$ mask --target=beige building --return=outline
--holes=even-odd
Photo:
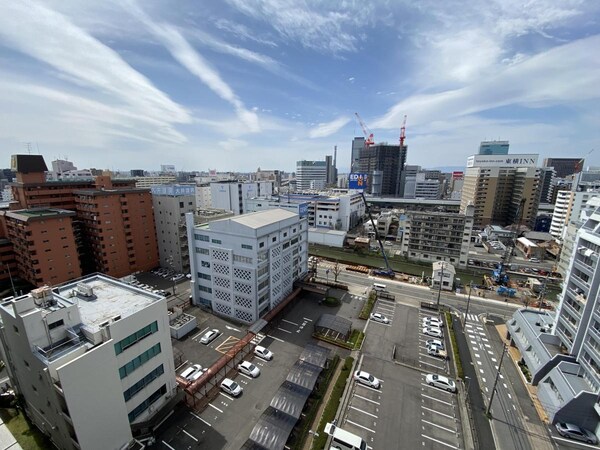
[[[512,155],[474,155],[468,158],[462,190],[460,212],[464,214],[468,205],[474,205],[474,226],[481,228],[491,224],[505,226],[513,224],[520,217],[520,223],[533,227],[539,204],[540,190],[539,185],[540,179],[539,170],[537,164],[538,154],[514,154]],[[519,214],[518,210],[522,202],[522,209]]]

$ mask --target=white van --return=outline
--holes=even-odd
[[[385,291],[386,289],[386,285],[379,283],[373,283],[373,289],[376,291]]]
[[[337,427],[331,423],[327,423],[324,430],[328,434],[332,437],[331,444],[329,448],[331,450],[367,450],[367,444],[361,437]]]

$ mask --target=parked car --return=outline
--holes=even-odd
[[[243,389],[234,381],[228,378],[226,378],[221,382],[220,387],[224,392],[233,396],[236,397],[241,394]]]
[[[589,430],[585,429],[573,424],[569,423],[562,422],[558,422],[555,426],[557,430],[560,435],[572,439],[582,441],[587,443],[596,445],[598,443],[598,439],[596,435]]]
[[[445,348],[432,344],[427,347],[427,351],[428,355],[429,355],[445,359],[447,358],[447,352],[443,349]]]
[[[445,348],[443,341],[438,339],[430,339],[426,341],[426,347],[433,345],[437,346],[443,349]]]
[[[215,339],[215,338],[219,336],[220,332],[218,329],[215,329],[207,331],[200,340],[201,343],[207,345]]]
[[[438,337],[439,338],[443,337],[443,334],[441,329],[440,328],[431,326],[431,327],[425,326],[422,330],[423,334],[434,337]]]
[[[273,359],[273,354],[271,351],[264,347],[260,346],[256,346],[254,350],[254,354],[259,357],[265,360],[269,361]]]
[[[376,322],[387,324],[389,323],[389,319],[385,316],[379,313],[371,313],[370,315],[370,319]]]
[[[449,392],[456,392],[457,388],[455,382],[447,377],[435,374],[427,374],[426,377],[426,381],[429,385],[445,390]]]
[[[535,257],[533,257],[529,259],[529,262],[534,263],[540,263],[540,259]]]
[[[175,281],[175,282],[180,280],[184,278],[184,275],[182,274],[178,274],[171,278],[171,281]]]
[[[422,321],[424,326],[427,326],[441,328],[444,326],[443,321],[435,317],[424,317]]]
[[[242,361],[237,367],[240,373],[242,373],[253,378],[259,377],[260,373],[260,369],[253,364],[248,361]]]
[[[181,377],[189,380],[192,375],[201,367],[199,364],[195,364],[188,368],[183,371],[180,375]]]
[[[190,376],[190,381],[195,381],[199,378],[209,369],[205,368],[202,368],[199,364],[196,366],[199,366],[199,369]]]
[[[364,371],[354,371],[354,378],[357,382],[375,389],[380,389],[380,380],[375,377],[369,373]]]

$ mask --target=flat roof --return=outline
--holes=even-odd
[[[272,209],[239,215],[231,218],[223,219],[222,220],[234,222],[251,228],[256,229],[276,223],[282,220],[298,217],[297,214],[281,208],[275,208],[277,209]]]
[[[131,315],[147,307],[164,298],[159,295],[153,294],[99,274],[97,274],[54,288],[53,292],[71,302],[76,298],[83,324],[95,331],[100,330],[100,325],[109,319],[119,316],[123,318]],[[77,289],[77,284],[84,284],[92,288],[94,294],[89,297],[78,295],[71,298],[71,292]]]
[[[33,209],[27,209],[11,211],[7,211],[6,214],[8,216],[20,220],[27,221],[33,219],[39,219],[55,217],[74,216],[77,214],[74,211],[56,208],[35,208]]]

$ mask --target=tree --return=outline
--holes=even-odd
[[[332,269],[334,276],[334,280],[337,284],[339,274],[341,273],[342,269],[342,268],[340,265],[338,260],[336,258],[335,264]]]

